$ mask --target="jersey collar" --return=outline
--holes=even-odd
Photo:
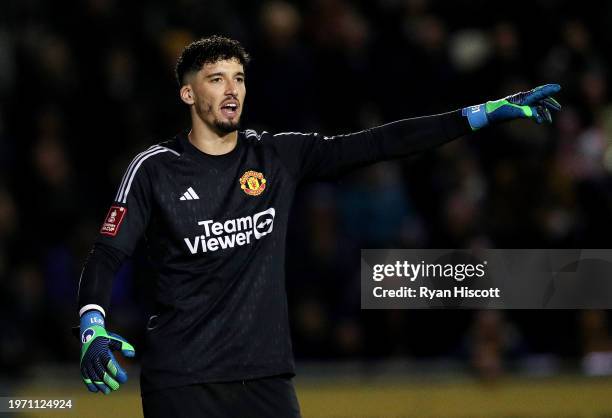
[[[219,164],[223,165],[228,164],[236,160],[240,154],[240,151],[243,145],[244,139],[244,132],[238,132],[238,136],[237,143],[233,150],[225,154],[215,155],[208,154],[198,149],[189,141],[188,136],[189,130],[185,130],[177,135],[182,148],[186,154],[190,156],[195,160],[199,161],[206,164]]]

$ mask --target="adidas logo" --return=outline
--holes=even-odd
[[[189,187],[185,193],[180,198],[181,201],[188,200],[199,200],[199,197],[191,187]]]

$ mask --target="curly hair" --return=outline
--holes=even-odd
[[[178,59],[175,69],[175,74],[179,87],[185,84],[185,76],[190,73],[199,71],[206,63],[214,63],[221,60],[237,59],[244,67],[250,61],[250,57],[239,41],[221,36],[215,35],[197,40],[186,46]]]

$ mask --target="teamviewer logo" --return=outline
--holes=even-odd
[[[253,229],[255,238],[258,239],[272,232],[273,228],[274,221],[275,215],[275,209],[273,208],[268,209],[268,210],[255,214],[253,218]]]

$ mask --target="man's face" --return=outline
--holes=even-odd
[[[236,58],[228,60],[222,60],[212,63],[205,64],[201,70],[189,76],[188,85],[181,88],[181,97],[189,104],[194,104],[196,112],[202,121],[218,133],[223,134],[235,131],[238,127],[246,93],[244,68]],[[193,95],[190,101],[186,101],[183,91],[186,87],[191,88]]]

